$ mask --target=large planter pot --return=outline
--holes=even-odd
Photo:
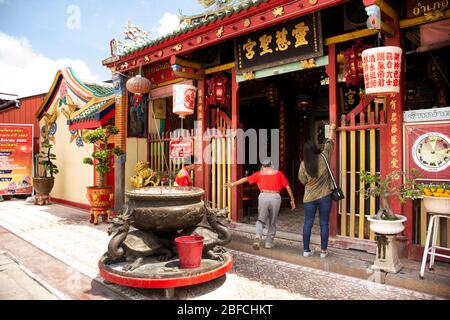
[[[199,224],[202,220],[205,214],[204,203],[201,198],[205,194],[203,189],[192,187],[149,187],[126,192],[125,194],[129,200],[128,204],[133,213],[134,219],[133,226],[138,229],[143,231],[162,232],[169,232],[193,227]]]
[[[55,178],[53,177],[34,177],[33,180],[33,186],[35,190],[38,195],[44,195],[48,196],[53,188],[55,180]]]
[[[393,235],[401,233],[405,228],[403,224],[407,219],[405,216],[399,215],[395,215],[400,219],[391,221],[392,220],[384,220],[378,219],[375,217],[369,217],[367,218],[370,223],[370,229],[374,232],[379,234],[388,235]]]
[[[437,197],[431,196],[423,196],[424,204],[426,211],[431,213],[444,214],[450,214],[450,198]]]
[[[111,185],[106,187],[87,187],[87,195],[86,193],[87,198],[90,203],[91,208],[90,212],[91,216],[90,222],[98,225],[98,217],[99,215],[103,216],[103,220],[108,223],[110,212],[111,202],[114,196],[114,194]]]

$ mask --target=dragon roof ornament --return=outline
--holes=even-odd
[[[126,25],[124,30],[125,38],[126,39],[122,40],[115,38],[111,41],[111,53],[113,57],[120,56],[128,49],[141,46],[150,41],[149,34],[142,28],[136,25],[133,25],[131,21],[129,20],[127,25]]]

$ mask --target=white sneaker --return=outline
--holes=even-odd
[[[272,242],[268,243],[266,241],[265,246],[265,248],[267,249],[271,249],[276,245]]]
[[[303,255],[304,257],[308,257],[313,256],[314,252],[314,250],[310,250],[312,251],[304,251]]]
[[[327,257],[329,253],[327,252],[329,251],[323,252],[323,250],[320,254],[320,258],[322,258],[322,259]]]

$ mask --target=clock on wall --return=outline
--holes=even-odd
[[[404,138],[405,172],[411,172],[411,169],[417,169],[419,176],[419,180],[450,180],[450,121],[435,121],[437,122],[407,123],[404,124]]]
[[[429,132],[418,137],[414,143],[412,150],[412,156],[415,163],[422,169],[429,172],[438,172],[447,169],[450,165],[450,138],[447,136],[438,132]]]

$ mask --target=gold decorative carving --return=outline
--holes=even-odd
[[[318,2],[318,0],[309,0],[309,4],[314,5],[316,5]]]
[[[43,132],[42,133],[42,137],[46,140],[53,142],[53,144],[57,144],[56,143],[54,135],[49,134],[50,128],[51,128],[53,124],[55,124],[59,115],[59,113],[57,110],[57,103],[55,103],[53,109],[54,110],[50,113],[46,112],[44,114],[44,119],[45,123]]]
[[[198,36],[196,40],[197,44],[201,44],[203,41],[203,40],[202,36]]]
[[[173,46],[172,50],[174,51],[178,51],[177,52],[182,50],[183,46],[180,44],[176,44],[178,45]]]
[[[218,30],[216,34],[217,37],[220,38],[221,38],[224,32],[224,28],[222,25]]]
[[[279,17],[284,15],[284,8],[280,6],[275,8],[274,8],[272,12],[274,16],[275,17]]]
[[[246,81],[256,79],[256,77],[255,73],[250,71],[251,72],[245,72],[243,73],[243,77]]]
[[[251,24],[251,20],[247,18],[247,19],[244,20],[243,24],[245,28],[249,27]]]
[[[310,58],[312,59],[303,60],[300,62],[304,69],[307,69],[316,67],[315,59],[314,58]]]

